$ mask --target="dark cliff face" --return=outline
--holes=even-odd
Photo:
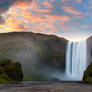
[[[85,72],[84,71],[83,81],[85,82],[92,83],[92,36],[88,38],[87,41],[87,62],[88,66]]]
[[[88,38],[87,41],[87,59],[88,65],[91,61],[92,62],[92,36]]]
[[[91,62],[84,73],[83,80],[85,82],[92,83],[92,63]]]
[[[27,80],[36,80],[37,78],[41,79],[41,80],[44,79],[45,81],[45,77],[48,78],[48,72],[51,73],[55,71],[53,70],[62,71],[63,71],[65,67],[65,59],[66,45],[68,41],[62,38],[56,37],[58,36],[50,35],[46,35],[37,33],[25,32],[15,32],[13,33],[6,33],[0,34],[0,58],[3,59],[8,58],[14,61],[19,61],[21,62],[24,74],[24,79]],[[34,77],[38,77],[36,78]]]

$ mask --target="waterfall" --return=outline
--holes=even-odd
[[[67,43],[66,58],[66,75],[71,78],[71,80],[81,81],[83,77],[84,72],[87,66],[87,62],[86,47],[86,41],[83,41],[79,42],[69,42]]]

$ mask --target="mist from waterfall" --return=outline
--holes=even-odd
[[[83,41],[79,42],[68,42],[67,46],[66,55],[66,75],[68,79],[65,80],[72,80],[70,81],[74,80],[77,81],[81,81],[83,77],[84,72],[87,66],[87,58],[86,51],[87,53],[86,49],[87,51],[86,46],[86,41]]]

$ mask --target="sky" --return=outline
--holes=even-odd
[[[31,32],[47,34],[51,34],[56,35],[60,37],[63,37],[71,41],[78,41],[87,39],[88,37],[92,35],[92,0],[0,0],[0,33],[9,32],[13,32],[17,31],[18,32],[22,32],[26,31],[27,32]]]

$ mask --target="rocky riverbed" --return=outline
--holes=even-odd
[[[92,84],[88,84],[80,82],[46,82],[48,81],[44,82],[43,81],[39,82],[31,82],[27,83],[29,82],[24,83],[20,83],[16,84],[18,83],[12,84],[0,84],[0,92],[92,92]]]

